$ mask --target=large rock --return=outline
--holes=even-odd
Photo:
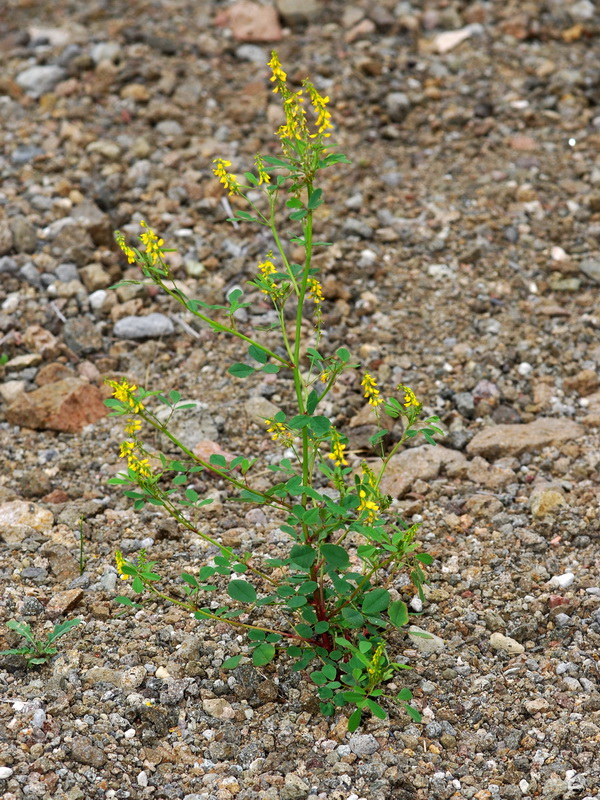
[[[15,500],[0,504],[0,538],[9,543],[19,542],[24,538],[21,534],[26,534],[28,530],[46,533],[52,528],[54,521],[54,516],[52,512],[34,503],[20,500]]]
[[[392,457],[380,485],[381,491],[394,497],[401,498],[409,491],[417,479],[428,481],[436,478],[440,472],[444,471],[450,475],[457,475],[465,471],[467,466],[466,457],[460,452],[439,446],[423,445],[418,447],[408,449]],[[374,467],[376,473],[378,468],[377,463]]]
[[[79,378],[68,378],[22,395],[6,411],[7,421],[11,424],[38,430],[54,430],[71,433],[80,432],[85,426],[98,420],[105,416],[109,410],[103,405],[103,396],[98,388]]]
[[[73,208],[70,215],[77,221],[77,223],[87,230],[96,246],[102,246],[111,247],[113,240],[112,227],[108,215],[101,211],[93,201],[89,200],[85,200]]]
[[[477,433],[467,446],[467,452],[472,455],[492,460],[506,456],[518,456],[524,453],[538,451],[547,446],[562,444],[573,439],[579,438],[584,432],[582,426],[570,420],[555,418],[540,418],[528,424],[502,424],[488,427]]]

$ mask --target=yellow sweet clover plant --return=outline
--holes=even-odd
[[[425,566],[433,560],[414,541],[419,525],[405,525],[379,487],[390,459],[407,440],[421,433],[433,445],[438,417],[428,417],[424,427],[417,426],[423,407],[410,387],[398,385],[398,396],[384,397],[374,377],[366,370],[359,381],[365,399],[372,408],[377,431],[369,441],[380,459],[353,467],[348,439],[319,408],[343,372],[357,369],[345,347],[329,355],[320,352],[323,292],[312,250],[329,244],[313,240],[313,218],[323,200],[323,191],[314,184],[319,172],[349,161],[328,142],[333,126],[328,100],[306,79],[299,90],[292,90],[275,51],[269,63],[274,92],[281,97],[286,120],[277,132],[283,153],[279,156],[256,154],[255,172],[245,172],[242,179],[229,171],[230,161],[216,157],[212,171],[227,192],[246,201],[250,211],[237,210],[231,221],[261,225],[269,231],[274,245],[259,264],[250,285],[269,298],[278,317],[279,342],[270,344],[271,333],[238,330],[234,313],[245,305],[241,289],[229,293],[227,305],[219,306],[188,298],[169,267],[164,240],[143,221],[139,248],[131,247],[119,231],[114,235],[128,262],[139,264],[142,275],[215,331],[235,336],[248,355],[227,369],[230,375],[241,379],[259,372],[274,374],[284,371],[293,379],[292,409],[265,420],[265,433],[288,453],[279,463],[265,465],[273,474],[273,485],[266,491],[251,484],[252,459],[214,455],[205,461],[183,445],[168,428],[172,416],[188,406],[177,392],[148,391],[124,381],[109,381],[114,395],[106,402],[114,415],[126,416],[125,435],[120,451],[128,469],[108,482],[122,485],[138,510],[146,504],[161,506],[179,523],[202,538],[217,554],[196,574],[181,574],[186,597],[166,587],[143,551],[132,562],[116,551],[117,570],[140,598],[162,598],[192,611],[198,619],[224,621],[247,632],[254,665],[266,665],[284,646],[294,662],[293,670],[309,670],[318,692],[323,714],[332,715],[349,704],[356,707],[349,719],[349,730],[358,728],[363,710],[385,718],[383,685],[406,665],[393,662],[388,655],[390,633],[408,623],[408,606],[391,591],[400,572],[406,570],[421,597]],[[226,480],[242,501],[273,508],[287,517],[280,529],[290,537],[289,555],[280,559],[235,551],[208,535],[193,521],[193,510],[210,502],[188,486],[195,473],[206,470]],[[291,261],[275,220],[283,209],[299,232],[290,240],[304,250],[303,264]],[[182,453],[177,461],[147,450],[140,436],[150,427],[161,433]],[[403,421],[397,443],[386,453],[381,412]],[[316,347],[302,348],[302,321],[308,308],[313,312]],[[224,585],[232,605],[210,606],[202,597]],[[395,696],[414,720],[421,719],[406,688]],[[280,620],[271,626],[262,624],[261,609],[272,606]],[[259,188],[266,199],[267,212],[254,201]],[[294,323],[291,335],[283,312],[291,308]],[[227,659],[222,668],[236,668],[243,656]],[[170,409],[167,421],[157,414],[161,405]],[[140,607],[130,597],[120,596],[119,602]]]

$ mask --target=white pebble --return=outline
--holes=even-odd
[[[520,375],[524,377],[528,375],[532,372],[533,368],[531,364],[527,362],[522,362],[517,366],[517,371]]]
[[[131,728],[124,732],[124,738],[129,739],[131,739],[135,737],[136,733],[135,729]]]
[[[141,771],[137,776],[137,784],[141,787],[147,787],[148,785],[148,776],[146,772],[145,771]]]
[[[519,787],[524,795],[528,793],[530,784],[524,779],[522,779],[519,783]]]
[[[7,780],[13,775],[13,771],[11,768],[7,767],[0,767],[0,780]]]
[[[168,671],[165,667],[161,666],[156,671],[155,675],[157,678],[164,679],[170,677],[171,677],[169,672]]]
[[[575,577],[573,573],[569,572],[557,576],[553,576],[550,582],[551,585],[564,589],[568,588],[574,583]]]
[[[410,607],[416,612],[421,612],[423,608],[423,604],[420,598],[416,595],[415,595],[410,602]]]

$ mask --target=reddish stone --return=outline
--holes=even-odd
[[[42,366],[36,375],[35,381],[38,386],[43,386],[61,381],[65,379],[75,377],[74,371],[61,362],[53,362]]]
[[[280,41],[283,36],[276,9],[272,6],[262,5],[252,0],[239,0],[215,17],[215,24],[224,27],[229,27],[235,40],[245,42],[263,42]]]
[[[49,619],[54,619],[65,614],[73,609],[80,601],[84,594],[82,590],[78,589],[73,589],[58,592],[51,598],[46,607],[46,614]]]
[[[550,609],[556,608],[556,607],[569,604],[570,600],[562,596],[558,595],[551,595],[548,599],[548,605]]]
[[[67,378],[22,395],[6,410],[6,418],[10,424],[37,430],[48,429],[71,433],[79,432],[87,425],[97,421],[108,413],[108,409],[104,406],[102,395],[98,388],[79,378]]]
[[[59,504],[67,502],[69,500],[69,496],[64,490],[56,489],[41,499],[43,500],[43,502],[50,504]]]

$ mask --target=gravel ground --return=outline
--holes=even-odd
[[[600,20],[591,0],[305,2],[279,1],[283,28],[269,5],[253,7],[245,23],[247,4],[184,0],[122,3],[8,0],[0,30],[0,351],[6,356],[0,370],[0,620],[19,618],[41,632],[74,615],[86,622],[68,634],[52,662],[27,673],[19,657],[0,656],[0,794],[1,800],[119,798],[210,800],[462,800],[600,798],[600,644],[599,463],[600,392],[597,293],[600,276]],[[210,161],[221,154],[242,173],[259,149],[271,153],[280,114],[267,78],[271,38],[292,80],[308,76],[331,97],[337,140],[354,163],[328,175],[317,235],[336,243],[321,256],[328,347],[347,346],[384,387],[408,383],[449,432],[439,447],[418,447],[398,457],[387,485],[408,520],[422,521],[422,546],[435,557],[423,609],[407,581],[396,586],[432,639],[397,635],[393,652],[414,668],[402,675],[424,717],[419,726],[392,707],[387,721],[368,718],[354,735],[347,734],[345,717],[321,718],[312,685],[280,661],[258,670],[247,660],[231,674],[219,669],[226,657],[247,651],[245,641],[226,627],[201,625],[177,608],[154,605],[132,615],[116,606],[115,546],[132,555],[144,546],[166,576],[194,570],[215,554],[153,509],[138,514],[107,480],[120,469],[121,424],[103,414],[104,376],[122,375],[151,388],[175,389],[200,404],[179,425],[190,446],[214,441],[230,453],[271,455],[255,417],[286,402],[288,385],[228,378],[222,366],[240,358],[231,343],[197,327],[166,299],[141,287],[108,288],[129,271],[111,241],[113,228],[135,237],[143,218],[180,250],[171,260],[191,294],[213,303],[249,279],[268,244],[253,228],[232,229]],[[231,546],[275,554],[286,545],[277,519],[229,502],[227,488],[212,477],[201,477],[197,488],[216,501],[200,513],[205,528]],[[371,433],[357,374],[334,396],[331,413],[360,450]],[[267,307],[259,304],[239,325],[268,321]],[[0,647],[15,647],[20,640],[2,625]],[[79,518],[83,517],[85,569],[79,566]]]

